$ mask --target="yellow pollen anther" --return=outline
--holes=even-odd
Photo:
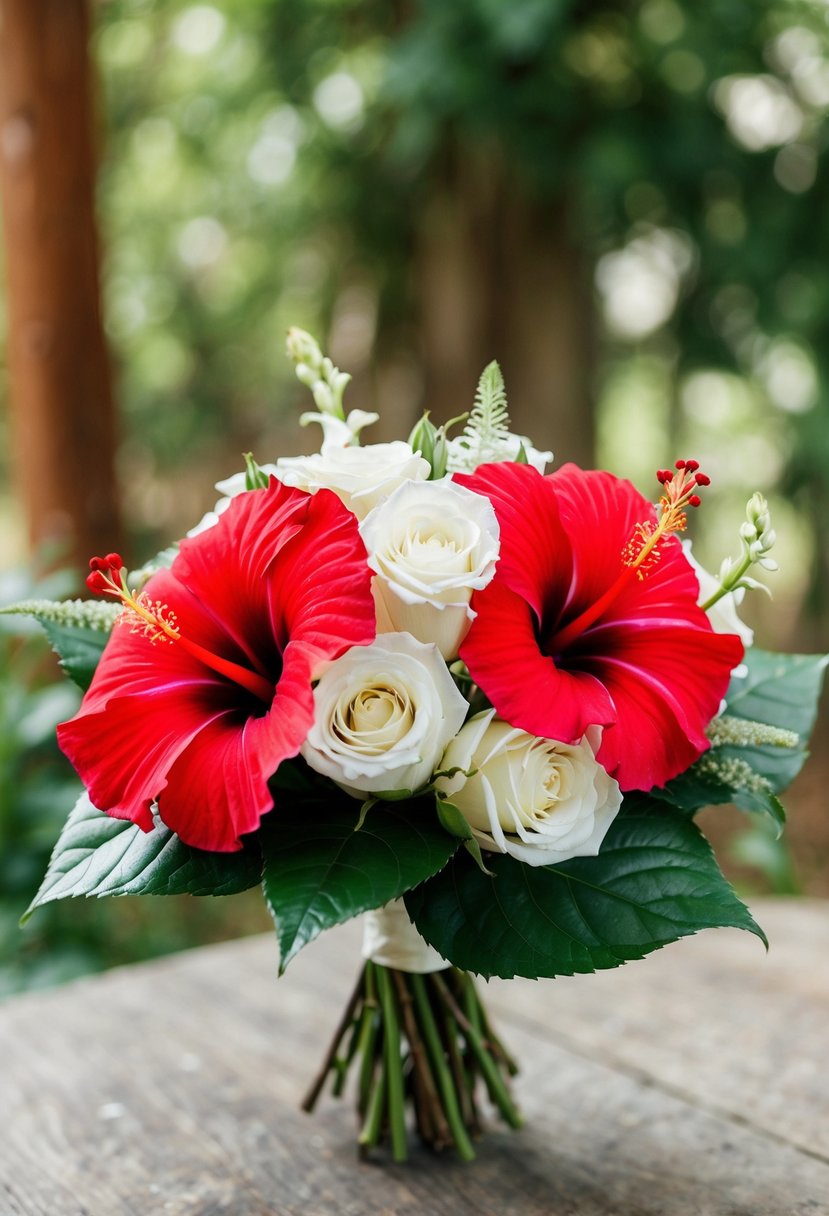
[[[160,601],[153,601],[143,592],[134,598],[129,592],[123,598],[124,610],[116,620],[116,624],[128,626],[133,633],[140,633],[153,643],[158,642],[166,643],[180,640],[180,632],[178,628],[176,614]]]

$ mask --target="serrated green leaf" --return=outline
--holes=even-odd
[[[762,722],[796,732],[805,748],[813,729],[829,655],[797,655],[772,653],[751,647],[745,655],[748,674],[733,679],[727,695],[727,713],[745,719]]]
[[[168,895],[225,895],[238,893],[258,884],[262,874],[262,860],[258,847],[252,843],[241,851],[233,853],[214,853],[190,848],[163,825],[146,834],[130,821],[114,819],[96,809],[84,791],[71,812],[54,849],[43,883],[24,917],[28,918],[37,907],[62,898],[139,894]]]
[[[494,877],[486,878],[462,849],[438,875],[405,896],[407,909],[422,936],[456,966],[486,976],[540,978],[613,968],[706,927],[729,926],[750,930],[765,942],[764,935],[723,877],[703,836],[690,820],[670,812],[637,810],[617,817],[597,857],[576,858],[555,867],[530,867],[508,856],[490,855],[488,861]]]
[[[41,622],[52,647],[58,656],[60,665],[72,681],[85,691],[88,689],[109,636],[99,631],[83,628],[60,625],[50,622]]]
[[[412,887],[439,872],[460,843],[441,828],[429,798],[403,803],[379,803],[372,807],[359,831],[354,831],[359,809],[354,800],[331,791],[325,799],[307,800],[296,806],[278,807],[263,823],[259,836],[265,861],[262,890],[275,920],[281,955],[280,969],[323,930],[399,897]]]
[[[746,752],[758,750],[730,747],[711,748],[705,755],[704,759],[670,782],[667,787],[659,792],[661,798],[680,810],[693,814],[705,807],[732,803],[744,810],[768,814],[777,826],[779,836],[786,821],[785,809],[762,773],[760,762],[753,762],[746,757]],[[721,774],[729,773],[728,763],[749,764],[748,784],[740,784],[737,779],[725,780]]]
[[[691,768],[668,784],[659,795],[674,805],[693,813],[705,806],[731,802],[748,811],[766,812],[782,828],[786,812],[776,795],[786,789],[799,772],[808,756],[807,745],[814,724],[825,671],[829,656],[791,655],[775,654],[752,648],[746,654],[747,674],[733,679],[726,700],[726,713],[732,717],[793,731],[799,737],[800,747],[729,744],[713,747]]]
[[[30,600],[11,605],[1,610],[2,613],[29,616],[41,625],[68,676],[85,691],[89,685],[114,623],[121,611],[121,606],[101,601],[75,599],[62,601]]]

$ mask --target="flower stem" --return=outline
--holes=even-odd
[[[427,994],[423,975],[411,975],[410,982],[420,1021],[446,1117],[453,1135],[456,1150],[463,1160],[470,1161],[475,1158],[475,1153],[462,1118],[452,1077],[447,1067],[437,1028]]]
[[[360,1002],[364,988],[366,969],[371,964],[366,964],[348,1001],[334,1035],[323,1063],[314,1081],[301,1102],[301,1109],[309,1113],[312,1112],[318,1100],[328,1074],[335,1066],[335,1062],[340,1044],[352,1023],[355,1010]]]
[[[387,1080],[385,1060],[384,1056],[371,1090],[366,1117],[358,1140],[358,1144],[361,1150],[367,1150],[377,1145],[380,1136],[384,1111]]]
[[[436,1151],[452,1147],[465,1162],[475,1158],[472,1138],[481,1135],[481,1121],[476,1098],[477,1087],[483,1082],[496,1108],[511,1127],[521,1126],[521,1118],[509,1094],[508,1077],[516,1067],[493,1032],[470,975],[453,968],[439,974],[412,974],[384,967],[370,961],[365,964],[359,982],[344,1011],[320,1071],[302,1104],[307,1111],[314,1108],[330,1073],[333,1095],[340,1096],[353,1065],[357,1073],[357,1106],[360,1124],[358,1146],[362,1157],[387,1140],[396,1163],[407,1160],[407,1108],[413,1112],[420,1140]]]
[[[523,1126],[523,1119],[512,1101],[505,1083],[491,1054],[486,1048],[479,1030],[465,1016],[440,975],[433,975],[433,982],[442,1000],[446,1002],[466,1034],[468,1043],[475,1055],[492,1100],[498,1107],[508,1124],[514,1128]]]
[[[398,1015],[393,989],[388,970],[380,966],[377,970],[377,979],[384,1026],[385,1068],[388,1092],[388,1111],[392,1152],[395,1161],[400,1162],[407,1160],[407,1143],[404,1108],[401,1046]]]
[[[365,990],[364,1001],[361,1014],[361,1024],[358,1050],[361,1058],[359,1078],[358,1101],[358,1112],[364,1117],[368,1107],[372,1077],[374,1070],[375,1052],[380,1022],[378,1012],[375,983],[375,965],[371,962],[367,962],[364,970]]]
[[[723,597],[733,591],[740,580],[754,564],[750,555],[746,554],[739,563],[729,570],[727,574],[716,591],[699,606],[706,612]]]

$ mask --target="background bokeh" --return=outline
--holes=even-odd
[[[103,308],[113,362],[120,432],[117,466],[130,557],[138,563],[184,531],[214,502],[213,481],[239,468],[249,448],[262,461],[314,447],[319,439],[297,427],[306,400],[284,355],[284,330],[296,323],[320,336],[336,363],[355,375],[346,403],[381,411],[372,439],[404,435],[424,406],[438,422],[468,409],[480,369],[493,356],[503,364],[515,427],[564,458],[608,468],[651,492],[654,470],[681,454],[697,457],[714,482],[694,528],[695,551],[712,570],[736,547],[745,501],[758,488],[772,503],[781,572],[765,576],[774,597],[750,596],[744,613],[766,648],[827,650],[829,587],[829,8],[816,0],[657,0],[580,3],[564,0],[217,0],[105,0],[94,5],[91,59],[97,98]],[[72,712],[72,690],[53,681],[42,643],[14,626],[0,635],[0,992],[266,925],[257,901],[127,900],[42,911],[22,932],[15,923],[35,888],[76,786],[51,742],[54,723]],[[784,848],[765,826],[723,807],[703,816],[729,872],[745,889],[829,894],[828,724],[820,722],[813,761],[787,800],[792,821]],[[33,577],[15,471],[5,460],[0,471],[0,596],[5,603],[30,592]],[[9,425],[8,383],[0,353],[0,427]]]

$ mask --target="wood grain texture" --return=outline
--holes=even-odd
[[[556,981],[492,983],[487,998],[524,1067],[517,1091],[529,1123],[521,1133],[492,1129],[471,1167],[417,1152],[408,1166],[358,1164],[350,1105],[327,1099],[313,1118],[299,1113],[297,1102],[322,1053],[358,966],[359,932],[354,924],[328,934],[300,956],[277,983],[275,942],[269,937],[212,947],[12,1000],[0,1007],[0,1216],[416,1216],[446,1213],[464,1216],[829,1216],[829,1159],[826,1036],[829,1019],[829,907],[816,902],[762,903],[755,911],[773,943],[769,957],[746,933],[712,931],[610,974]]]

